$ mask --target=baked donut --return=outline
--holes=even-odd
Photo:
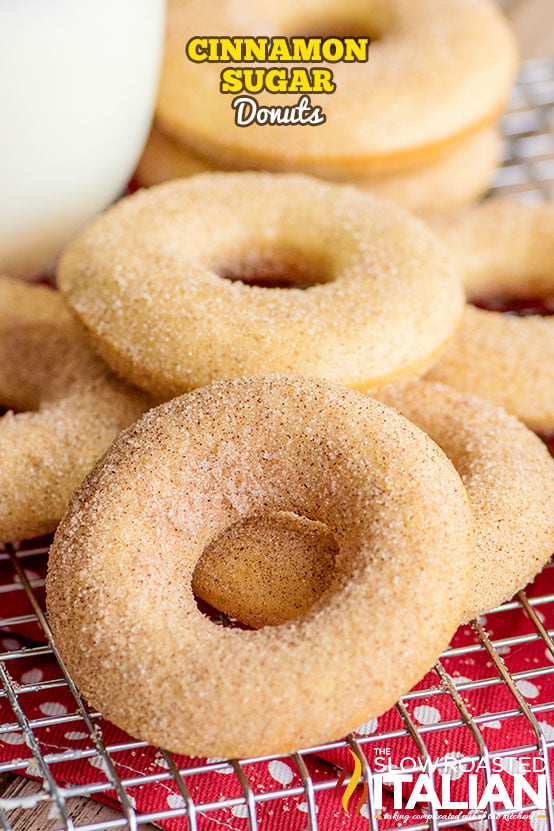
[[[446,353],[430,371],[428,377],[451,385],[466,392],[490,399],[516,415],[535,431],[546,433],[554,431],[554,318],[535,315],[523,317],[468,306],[464,314],[463,325]],[[463,278],[470,302],[504,295],[514,299],[554,295],[554,205],[550,203],[534,206],[507,199],[491,199],[479,206],[450,216],[430,219],[431,224],[451,253],[453,262]]]
[[[395,412],[364,395],[317,379],[271,376],[218,382],[159,406],[121,434],[74,495],[50,550],[47,584],[48,615],[62,658],[84,696],[112,722],[138,737],[180,753],[232,757],[281,753],[338,737],[386,709],[427,670],[456,629],[467,590],[473,551],[472,518],[463,485],[445,455],[424,433]],[[231,524],[248,517],[283,510],[324,523],[339,545],[332,587],[302,616],[279,626],[246,631],[217,626],[198,610],[191,587],[193,570],[206,546]]]
[[[416,381],[375,393],[384,403],[396,409],[430,436],[452,461],[466,488],[475,519],[475,563],[462,619],[468,620],[506,601],[533,578],[554,552],[554,463],[544,444],[517,419],[489,402],[468,396],[441,384]],[[306,601],[319,596],[332,579],[334,559],[330,545],[322,535],[308,535],[300,525],[292,526],[299,532],[294,539],[287,537],[279,519],[273,518],[269,529],[281,532],[273,535],[263,527],[255,528],[246,523],[235,526],[215,541],[200,559],[195,572],[199,577],[193,584],[197,594],[217,608],[255,627],[295,617],[295,602],[304,607]],[[275,605],[275,594],[281,601],[281,617]]]
[[[59,293],[45,286],[27,285],[7,277],[0,277],[0,406],[10,409],[0,419],[0,541],[11,541],[33,537],[52,531],[61,517],[71,493],[122,428],[130,424],[150,406],[149,397],[115,377],[87,346],[85,333],[72,317]]]
[[[454,209],[477,198],[489,188],[493,172],[498,162],[500,153],[500,141],[498,131],[495,127],[486,127],[472,135],[429,164],[380,177],[356,177],[353,183],[362,189],[391,200],[411,210],[421,211]],[[138,182],[146,187],[210,170],[208,163],[171,139],[154,126],[151,132],[135,174]]]
[[[377,393],[380,400],[396,409],[430,436],[452,461],[466,488],[475,519],[475,565],[464,614],[466,621],[501,604],[526,585],[548,561],[554,552],[554,462],[543,442],[517,419],[490,402],[467,395],[441,384],[417,381]]]
[[[202,175],[141,191],[123,200],[100,217],[65,250],[58,268],[58,283],[72,309],[91,332],[98,352],[118,373],[150,392],[168,397],[217,379],[274,372],[325,377],[353,387],[367,388],[427,369],[438,357],[454,333],[463,303],[462,289],[446,255],[422,223],[393,206],[354,189],[291,174],[223,173]],[[268,288],[274,276],[290,288]]]
[[[517,67],[518,53],[514,35],[498,7],[492,0],[441,0],[352,0],[347,7],[338,0],[285,0],[267,3],[255,0],[239,5],[231,0],[170,0],[165,51],[157,107],[157,120],[163,130],[215,166],[306,172],[331,178],[350,170],[350,178],[396,173],[398,169],[430,163],[450,147],[496,121],[504,107]],[[207,33],[211,36],[307,36],[321,33],[372,36],[367,63],[317,63],[332,70],[336,89],[332,95],[315,95],[312,103],[323,107],[327,121],[315,127],[272,125],[235,126],[231,95],[220,94],[220,73],[227,64],[207,62],[197,63],[187,58],[184,48],[190,38]],[[298,103],[299,93],[278,94],[262,92],[254,96],[261,106],[293,106]]]
[[[227,529],[207,547],[194,570],[192,584],[194,592],[213,607],[255,628],[279,624],[303,614],[331,584],[338,550],[337,543],[325,525],[288,512],[279,512],[273,515],[254,516],[236,523]]]

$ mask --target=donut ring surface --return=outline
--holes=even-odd
[[[444,210],[456,208],[477,198],[489,188],[493,172],[499,160],[500,143],[498,129],[487,126],[442,154],[436,160],[408,170],[401,170],[379,177],[364,177],[361,173],[349,178],[348,171],[337,177],[337,181],[353,184],[380,197],[389,199],[411,210],[417,211]],[[148,187],[174,179],[218,169],[218,163],[213,166],[166,136],[154,125],[137,167],[135,176],[141,185]]]
[[[536,315],[520,317],[467,306],[461,328],[445,354],[427,375],[430,379],[449,384],[465,392],[489,399],[517,416],[534,430],[544,433],[554,431],[554,318]],[[527,298],[554,295],[554,204],[531,206],[509,199],[487,200],[476,208],[460,212],[451,217],[431,218],[431,224],[451,253],[453,262],[462,276],[470,300],[506,294],[511,297]]]
[[[61,517],[72,492],[120,430],[129,425],[151,405],[147,396],[116,378],[88,347],[85,332],[73,319],[60,294],[44,286],[28,285],[7,277],[0,277],[0,404],[9,410],[0,420],[0,541],[14,541],[52,532]]]
[[[428,437],[395,412],[361,394],[316,379],[272,377],[217,382],[152,410],[119,437],[75,494],[51,547],[47,583],[48,614],[59,650],[81,692],[113,722],[134,735],[181,753],[235,757],[284,752],[342,735],[370,716],[383,712],[429,668],[458,625],[473,554],[472,519],[462,483],[445,456]],[[191,588],[193,570],[206,546],[225,528],[242,518],[284,509],[325,523],[339,544],[336,577],[328,592],[301,617],[280,626],[250,631],[217,627],[198,610]]]
[[[297,171],[331,175],[335,171],[349,165],[353,174],[367,174],[370,166],[380,173],[409,159],[415,164],[428,162],[441,153],[444,144],[461,138],[495,121],[503,109],[517,69],[518,50],[513,33],[499,8],[489,0],[441,0],[351,0],[346,6],[338,0],[289,0],[276,3],[251,1],[239,7],[231,0],[171,0],[168,9],[168,26],[156,116],[162,129],[217,165]],[[315,127],[272,125],[235,126],[231,95],[219,94],[220,74],[226,63],[195,63],[186,57],[185,44],[194,36],[307,36],[311,33],[373,35],[366,63],[320,63],[332,70],[337,90],[331,95],[312,95],[312,105],[322,106],[327,121]],[[261,93],[255,96],[262,106],[295,106],[300,95]]]
[[[221,378],[276,372],[324,377],[354,387],[381,386],[393,377],[424,371],[444,349],[457,324],[463,303],[461,287],[444,251],[421,223],[398,208],[351,188],[296,175],[251,173],[218,173],[167,183],[124,199],[98,219],[66,249],[57,271],[60,288],[79,318],[93,334],[97,351],[117,372],[148,391],[167,397]],[[292,288],[270,288],[244,283],[268,271],[292,273]],[[295,285],[316,282],[303,290]]]
[[[554,461],[543,442],[517,419],[488,401],[468,396],[441,384],[426,382],[413,382],[377,393],[380,400],[396,409],[430,436],[451,460],[466,488],[475,519],[475,563],[464,615],[466,621],[501,604],[526,585],[548,561],[554,552]]]

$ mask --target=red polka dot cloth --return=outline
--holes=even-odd
[[[489,783],[492,777],[498,828],[547,830],[546,812],[523,795],[524,811],[508,810],[500,799],[504,795],[514,801],[515,783],[523,778],[540,797],[539,777],[544,775],[534,761],[543,764],[531,722],[471,626],[462,627],[442,660],[443,678],[433,669],[397,708],[360,726],[355,736],[375,775],[386,771],[413,777],[411,782],[383,782],[382,807],[375,810],[379,830],[428,821],[429,812],[463,818],[466,826],[480,831],[488,825],[472,808],[444,807],[468,800],[468,781],[472,774],[474,803],[484,798],[486,781],[479,750],[479,736],[488,747]],[[106,760],[98,753],[85,722],[51,652],[42,646],[44,635],[8,556],[0,560],[1,619],[14,622],[0,630],[0,653],[24,718],[28,720],[54,780],[78,795],[80,785],[96,799],[121,809],[120,798],[111,785]],[[554,654],[519,603],[489,615],[481,621],[544,737],[547,759],[552,767],[550,744],[554,750]],[[93,712],[92,720],[124,785],[129,805],[138,813],[159,816],[156,823],[170,831],[187,828],[187,803],[174,778],[169,758],[159,750],[131,738]],[[302,784],[302,770],[292,756],[244,763],[242,769],[256,798],[256,814],[261,831],[304,831],[308,826],[306,794]],[[248,813],[242,785],[233,766],[225,760],[174,757],[198,811],[198,829],[248,829]],[[333,786],[342,771],[355,773],[354,757],[344,742],[336,742],[332,748],[303,754],[301,758],[316,788],[315,802],[320,829],[368,829],[369,808],[361,782],[348,801],[349,814],[343,806],[347,783]],[[8,696],[0,697],[0,763],[11,762],[10,769],[40,781],[44,773],[27,742]],[[547,567],[527,591],[533,608],[545,630],[554,630],[554,575],[554,567]],[[20,559],[40,604],[44,602],[45,555],[38,553]],[[421,771],[429,776],[423,797],[429,796],[429,782],[438,802],[409,802]],[[436,769],[425,769],[425,754],[407,730],[407,720],[413,724]],[[461,719],[460,704],[473,719],[475,735]],[[448,692],[445,680],[457,691],[459,702]],[[232,801],[226,808],[216,808],[221,800]],[[533,597],[544,599],[533,605]]]

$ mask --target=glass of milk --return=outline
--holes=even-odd
[[[146,139],[154,107],[163,43],[165,0],[0,0],[0,273],[29,278],[53,263],[64,244],[94,215],[120,194],[133,170]]]

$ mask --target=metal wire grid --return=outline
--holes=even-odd
[[[488,616],[514,609],[526,616],[532,627],[529,633],[492,642],[482,624],[474,620],[475,643],[447,650],[434,667],[439,686],[408,693],[396,706],[402,727],[362,737],[351,735],[341,741],[302,750],[286,758],[303,783],[258,794],[245,773],[246,766],[267,761],[268,757],[255,759],[211,761],[193,768],[180,769],[171,753],[161,751],[167,767],[166,771],[121,778],[114,763],[118,753],[147,747],[145,742],[130,740],[122,744],[106,745],[96,727],[100,714],[89,709],[63,666],[35,592],[45,581],[26,575],[25,564],[30,557],[46,556],[47,547],[34,547],[30,544],[19,547],[6,546],[0,550],[0,559],[12,564],[14,581],[0,587],[0,610],[2,593],[24,591],[31,605],[29,614],[0,618],[0,630],[38,622],[47,643],[0,653],[1,698],[8,700],[14,717],[9,723],[0,724],[0,735],[20,730],[32,755],[37,775],[43,780],[39,794],[30,803],[28,795],[0,803],[0,826],[6,831],[37,800],[48,800],[58,818],[60,830],[101,831],[123,828],[134,830],[143,825],[180,817],[184,829],[196,831],[199,818],[224,807],[245,806],[249,831],[258,829],[257,805],[302,795],[306,803],[306,822],[310,831],[318,830],[317,795],[336,786],[338,775],[319,781],[312,780],[304,758],[310,753],[349,747],[361,762],[363,776],[368,785],[368,827],[373,831],[380,831],[380,821],[373,810],[371,785],[373,774],[363,748],[404,737],[410,738],[420,762],[404,769],[405,773],[424,772],[426,764],[439,771],[445,762],[432,758],[425,742],[435,730],[466,729],[473,739],[477,753],[463,758],[461,762],[483,762],[485,783],[491,776],[490,753],[479,726],[491,719],[491,713],[470,713],[463,694],[486,687],[508,689],[514,706],[493,715],[498,722],[523,715],[535,739],[531,743],[494,752],[494,757],[511,757],[534,752],[541,757],[548,784],[546,819],[549,831],[554,831],[554,807],[552,799],[549,750],[554,748],[554,739],[546,737],[536,716],[554,710],[554,701],[530,706],[517,687],[519,681],[554,672],[554,665],[510,674],[501,657],[502,648],[542,642],[554,659],[554,630],[547,631],[541,620],[540,609],[554,603],[554,592],[530,598],[524,593]],[[544,59],[525,62],[502,128],[506,138],[503,165],[495,177],[493,192],[509,193],[533,203],[554,197],[554,61]],[[188,776],[204,774],[229,767],[239,781],[243,796],[210,803],[195,802],[187,785]],[[145,813],[136,812],[128,791],[133,788],[171,779],[183,800],[179,807]],[[90,747],[54,753],[43,753],[36,732],[47,725],[78,724],[84,727],[90,736]],[[72,713],[29,719],[22,703],[26,694],[62,687],[70,691],[76,707]],[[121,817],[78,825],[72,813],[71,800],[76,797],[100,795],[115,792],[121,807]],[[57,785],[51,766],[97,756],[102,759],[107,781],[65,786]],[[432,808],[426,821],[402,826],[405,831],[446,828],[482,819],[483,828],[496,829],[498,819],[510,812],[491,803],[487,811],[460,813],[456,818],[441,816]],[[455,706],[458,717],[439,724],[416,726],[406,704],[446,692]],[[446,659],[478,652],[487,653],[495,673],[486,679],[455,683],[445,668]],[[28,684],[15,684],[10,669],[16,661],[47,655],[56,657],[60,671],[59,678]],[[29,757],[0,763],[0,773],[23,773],[29,764]],[[554,586],[554,565],[548,566]],[[531,812],[535,806],[526,805],[522,812]]]

